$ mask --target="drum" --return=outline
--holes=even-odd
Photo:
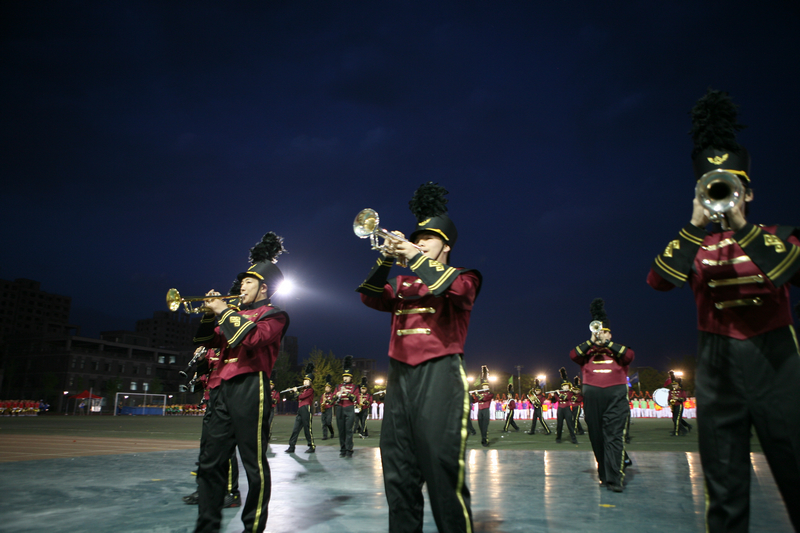
[[[666,388],[660,388],[655,390],[653,394],[653,399],[656,404],[663,408],[669,407],[669,400],[670,390]]]

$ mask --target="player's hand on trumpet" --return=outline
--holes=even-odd
[[[225,311],[228,307],[225,301],[221,299],[208,299],[204,301],[204,305],[213,312],[218,315]],[[206,296],[221,296],[220,293],[212,289],[212,290],[206,293]]]

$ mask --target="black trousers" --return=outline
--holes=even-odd
[[[542,407],[535,407],[534,410],[533,416],[530,433],[533,434],[535,433],[537,420],[541,422],[546,434],[551,434],[551,431],[547,425],[547,424],[543,418],[542,411]]]
[[[369,414],[369,410],[362,408],[356,415],[356,431],[360,434],[364,436],[368,436],[368,432],[366,423]]]
[[[228,462],[227,488],[227,492],[236,494],[239,493],[239,464],[235,450]]]
[[[308,445],[311,448],[315,448],[315,444],[313,438],[312,423],[311,406],[309,405],[298,407],[298,409],[292,433],[289,440],[289,444],[290,448],[294,448],[298,439],[301,428],[302,429]]]
[[[465,451],[469,410],[468,384],[461,355],[453,353],[412,367],[390,358],[390,364],[384,414],[381,429],[380,444],[385,488],[389,507],[389,532],[422,532],[424,498],[422,492],[423,483],[427,485],[433,515],[439,532],[472,532],[472,519],[470,493],[465,480]]]
[[[585,420],[588,426],[590,442],[598,465],[598,476],[600,481],[622,486],[624,481],[625,430],[630,411],[626,384],[602,388],[584,384],[583,389]]]
[[[571,409],[565,405],[560,404],[557,413],[557,439],[561,439],[563,428],[566,420],[566,425],[572,440],[576,439],[574,430]]]
[[[340,453],[352,453],[353,449],[353,434],[355,419],[354,405],[344,407],[340,406],[336,407],[337,428],[339,432],[340,449]]]
[[[269,428],[270,394],[269,379],[263,372],[240,375],[224,381],[217,389],[213,410],[203,420],[203,433],[205,441],[200,457],[197,473],[199,498],[198,517],[195,532],[218,532],[220,528],[224,499],[227,489],[227,469],[228,461],[237,445],[248,480],[248,494],[242,510],[242,519],[245,531],[263,531],[266,526],[271,487],[270,471],[266,456]]]
[[[515,409],[508,409],[506,414],[506,418],[503,431],[508,432],[509,430],[509,426],[513,427],[516,431],[520,430],[514,420],[514,415]]]
[[[699,445],[707,493],[707,529],[710,533],[748,531],[750,501],[750,429],[754,427],[795,530],[800,532],[800,411],[794,398],[800,378],[800,360],[794,328],[788,326],[745,340],[738,340],[723,336],[699,332],[699,352],[696,379],[697,417]]]
[[[573,421],[573,427],[576,433],[584,433],[584,430],[580,422],[581,405],[576,405],[571,408],[571,413]]]
[[[482,442],[488,442],[488,431],[490,420],[490,411],[489,407],[484,409],[479,409],[478,414],[478,424],[481,434]]]
[[[675,404],[671,406],[673,422],[673,434],[678,435],[687,434],[689,425],[683,418],[684,404],[680,402],[676,402]]]
[[[328,434],[330,431],[330,437],[333,438],[335,434],[332,424],[334,407],[330,407],[321,413],[321,418],[323,435],[323,439],[328,439]]]
[[[271,405],[270,411],[268,419],[269,435],[269,439],[267,440],[271,440],[272,427],[274,419],[276,407],[276,405]]]

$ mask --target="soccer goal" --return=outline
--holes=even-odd
[[[114,416],[121,415],[157,415],[164,416],[166,412],[167,395],[163,394],[120,392],[115,394]]]

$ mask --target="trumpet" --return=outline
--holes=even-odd
[[[724,169],[716,169],[706,173],[698,180],[695,191],[697,200],[702,204],[709,213],[709,219],[713,222],[718,222],[725,217],[725,213],[737,206],[744,200],[745,189],[740,179],[734,174]]]
[[[403,267],[407,267],[407,259],[403,256],[398,257],[394,255],[394,250],[388,243],[388,238],[410,243],[418,249],[420,248],[406,239],[387,230],[379,226],[379,216],[377,212],[370,208],[365,208],[358,213],[353,223],[353,232],[360,238],[370,238],[371,249],[379,251],[385,255],[395,257],[398,264]],[[380,245],[377,238],[383,238],[384,242]]]
[[[204,296],[182,297],[176,288],[171,288],[166,295],[166,300],[169,310],[175,312],[183,305],[184,309],[187,314],[198,313],[207,313],[212,311],[205,306],[197,307],[192,307],[188,302],[202,301],[216,299],[230,300],[231,299],[238,299],[240,295],[231,295],[225,296],[221,295],[215,296]]]

